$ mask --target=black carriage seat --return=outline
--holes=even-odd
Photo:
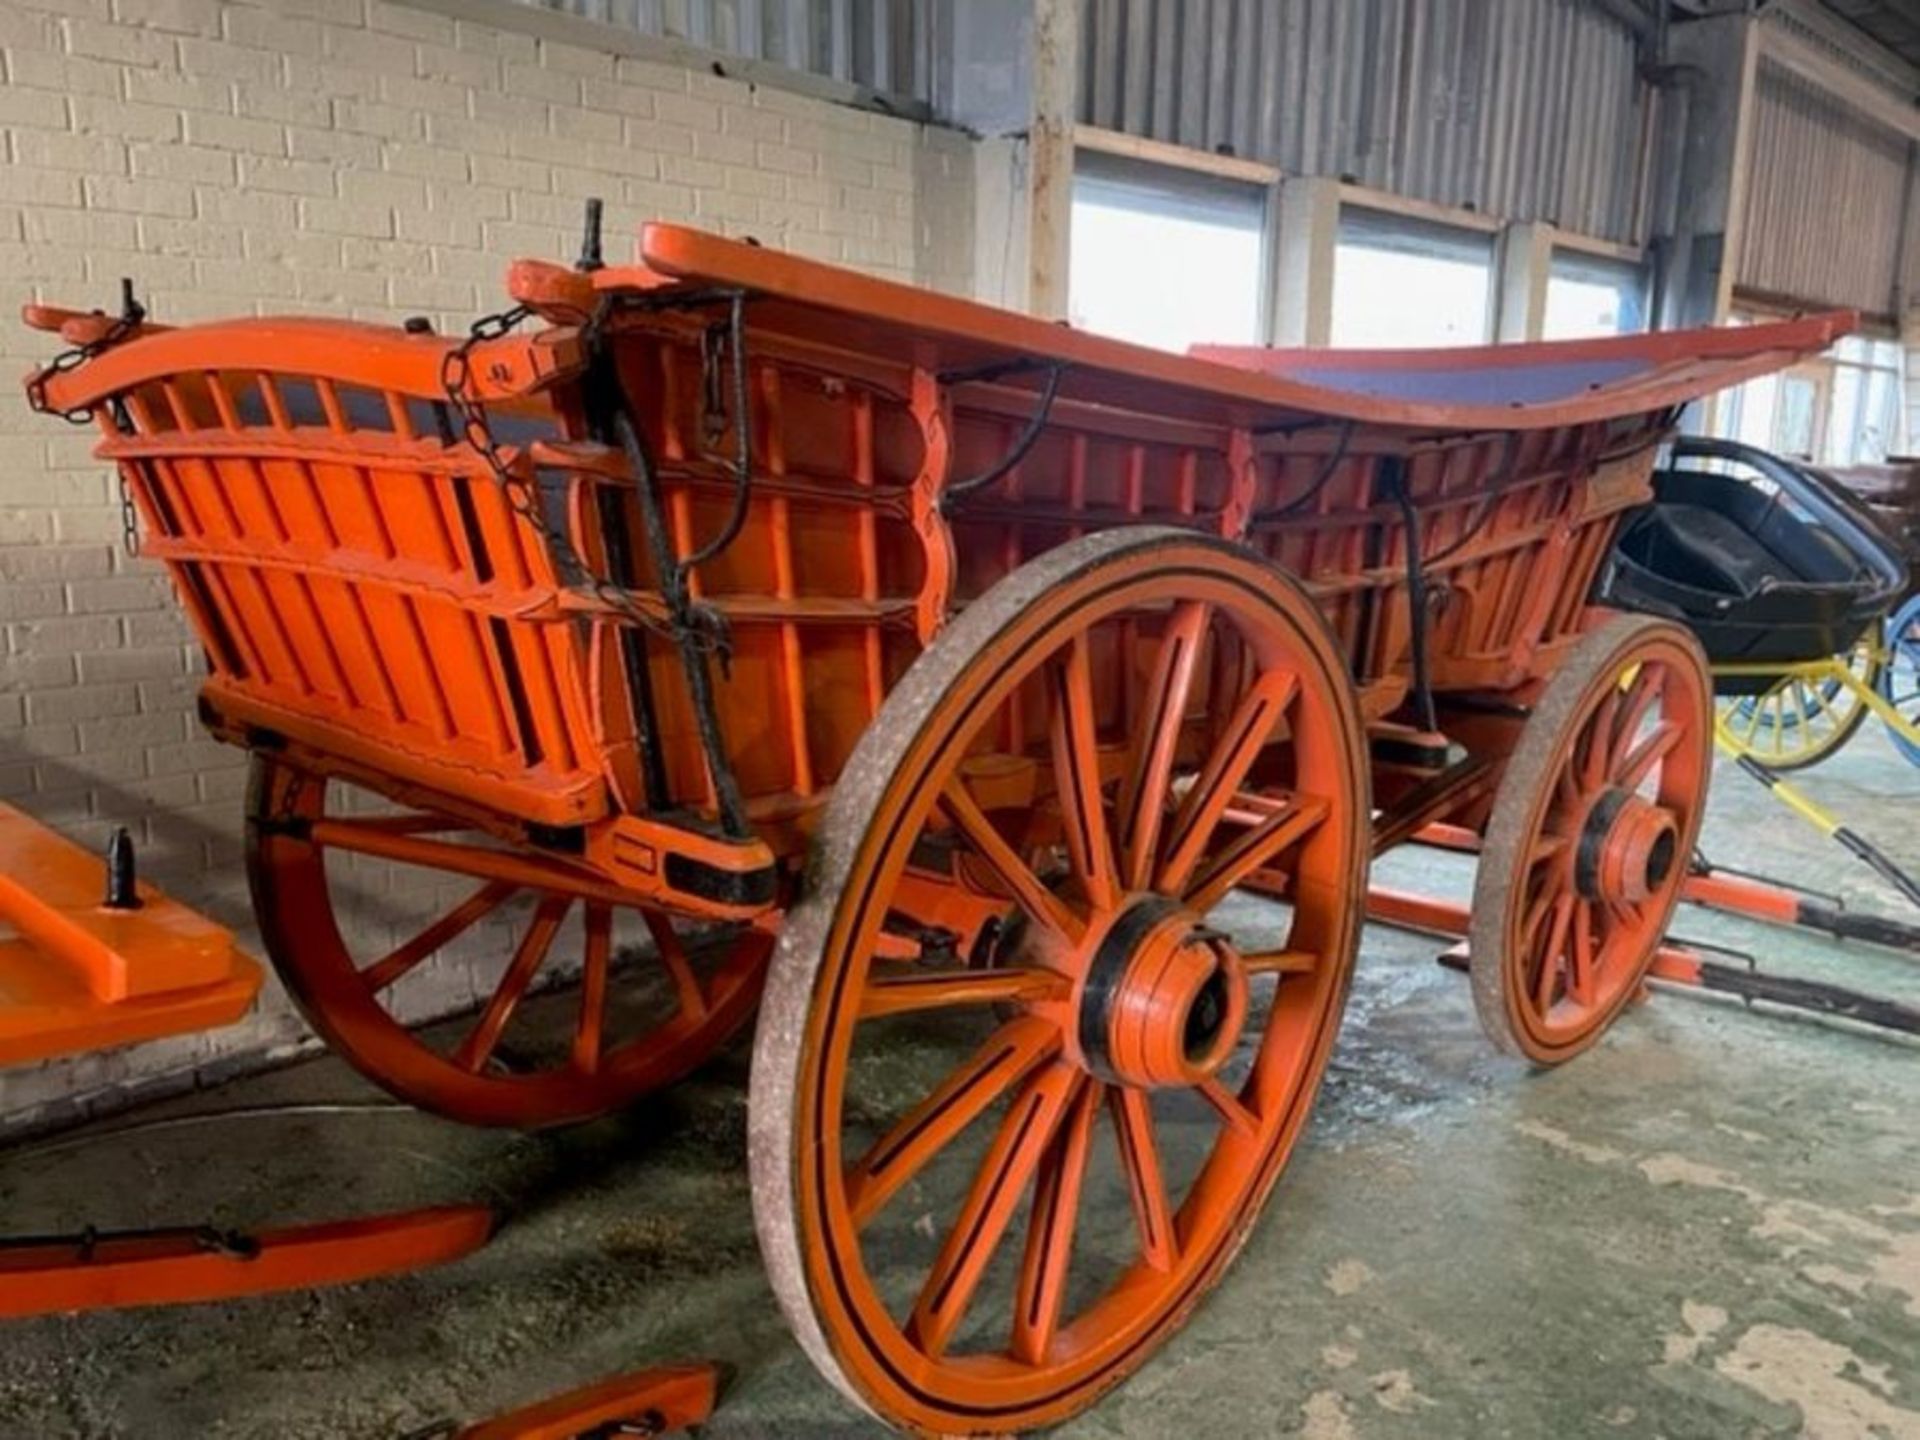
[[[1625,522],[1599,582],[1597,599],[1604,604],[1680,620],[1694,630],[1716,664],[1786,664],[1815,660],[1849,650],[1869,625],[1877,623],[1906,586],[1906,571],[1896,548],[1851,496],[1822,474],[1733,442],[1688,437],[1675,443],[1669,462],[1654,476],[1655,500]],[[1743,687],[1724,676],[1716,687],[1726,693]]]
[[[1862,576],[1863,566],[1827,532],[1799,522],[1782,507],[1760,497],[1767,511],[1753,528],[1734,516],[1752,507],[1743,503],[1758,496],[1753,487],[1727,476],[1668,472],[1656,481],[1656,503],[1643,512],[1619,540],[1621,550],[1650,571],[1720,595],[1744,600],[1794,582],[1846,585]]]

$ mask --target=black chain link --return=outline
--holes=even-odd
[[[122,279],[122,311],[113,323],[94,340],[67,349],[28,378],[26,389],[30,409],[41,414],[56,414],[69,424],[84,425],[93,421],[94,406],[84,406],[57,412],[48,400],[47,389],[52,379],[75,368],[129,337],[147,319],[147,310],[135,299],[131,280]],[[139,553],[138,518],[124,465],[117,467],[122,531],[126,554],[133,557]],[[112,410],[115,427],[124,434],[132,430],[121,397],[112,396],[106,402]]]
[[[510,509],[533,529],[549,547],[562,571],[577,575],[596,600],[663,638],[678,641],[682,631],[672,620],[652,614],[639,605],[631,591],[591,567],[567,534],[549,523],[542,504],[536,475],[530,464],[517,473],[505,448],[494,434],[486,410],[472,389],[473,352],[478,345],[506,336],[533,313],[530,306],[522,305],[474,321],[466,339],[444,355],[439,376],[450,407],[459,418],[459,438],[485,460]],[[704,650],[726,658],[729,647],[723,626],[694,628],[693,633]]]
[[[69,424],[84,425],[93,420],[93,406],[76,407],[66,411],[56,411],[47,398],[47,388],[52,379],[77,367],[125,339],[146,320],[146,310],[133,297],[131,282],[122,280],[122,313],[98,338],[61,352],[28,379],[26,388],[29,405],[36,413],[57,415]]]

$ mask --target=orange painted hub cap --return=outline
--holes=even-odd
[[[1622,790],[1610,789],[1592,807],[1582,831],[1575,878],[1580,892],[1586,899],[1639,904],[1651,898],[1671,876],[1679,849],[1678,823],[1672,811]]]
[[[1247,982],[1231,944],[1182,907],[1154,897],[1142,897],[1117,913],[1092,951],[1076,991],[1078,1048],[1082,1065],[1103,1080],[1152,1089],[1196,1086],[1218,1070],[1239,1039],[1247,1015]]]

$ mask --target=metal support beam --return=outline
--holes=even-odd
[[[1798,35],[1778,25],[1763,23],[1759,28],[1761,57],[1815,84],[1861,115],[1911,140],[1920,140],[1920,109]]]

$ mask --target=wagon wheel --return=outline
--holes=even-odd
[[[1572,649],[1523,729],[1495,798],[1476,877],[1469,942],[1474,999],[1483,1028],[1500,1048],[1546,1066],[1561,1063],[1591,1045],[1639,988],[1679,896],[1704,809],[1711,757],[1710,682],[1703,653],[1691,634],[1674,623],[1622,614],[1587,635]]]
[[[268,755],[255,754],[248,799],[247,864],[255,911],[274,966],[315,1031],[366,1076],[405,1102],[464,1123],[535,1128],[583,1120],[618,1108],[683,1075],[719,1048],[750,1017],[772,943],[769,933],[745,926],[697,939],[680,935],[666,915],[623,903],[613,887],[567,884],[561,867],[499,871],[516,853],[462,834],[462,822],[419,810],[373,812],[364,793]],[[470,1019],[424,1030],[409,1029],[410,1010],[445,1011],[450,983],[476,980],[482,1004]],[[380,911],[391,940],[357,945],[342,935],[347,910],[365,927]],[[535,1014],[555,1004],[528,998],[560,978],[579,982],[563,1016]],[[455,975],[432,966],[433,957],[463,949]]]
[[[1843,746],[1862,725],[1870,709],[1863,696],[1881,685],[1884,659],[1871,633],[1839,660],[1851,678],[1847,681],[1831,674],[1811,676],[1787,674],[1760,694],[1718,699],[1715,708],[1715,730],[1736,754],[1748,755],[1775,771],[1803,769],[1818,764]]]
[[[1903,720],[1906,731],[1887,723],[1889,735],[1896,747],[1910,763],[1920,766],[1920,595],[1907,601],[1887,623],[1886,662],[1881,674],[1881,694]]]
[[[1012,574],[971,606],[914,665],[852,754],[817,837],[807,893],[782,930],[758,1034],[750,1105],[753,1202],[773,1284],[804,1347],[833,1384],[872,1413],[920,1433],[994,1433],[1052,1423],[1083,1407],[1145,1360],[1210,1288],[1245,1236],[1304,1125],[1345,1003],[1368,859],[1368,805],[1360,726],[1344,662],[1311,602],[1291,580],[1222,541],[1148,527],[1101,532],[1061,546]],[[993,877],[1013,938],[980,966],[905,960],[883,936],[910,906],[902,871],[944,845]],[[1023,804],[973,778],[1017,774],[1024,763],[1035,778]],[[1276,907],[1230,893],[1253,872],[1291,901]]]

